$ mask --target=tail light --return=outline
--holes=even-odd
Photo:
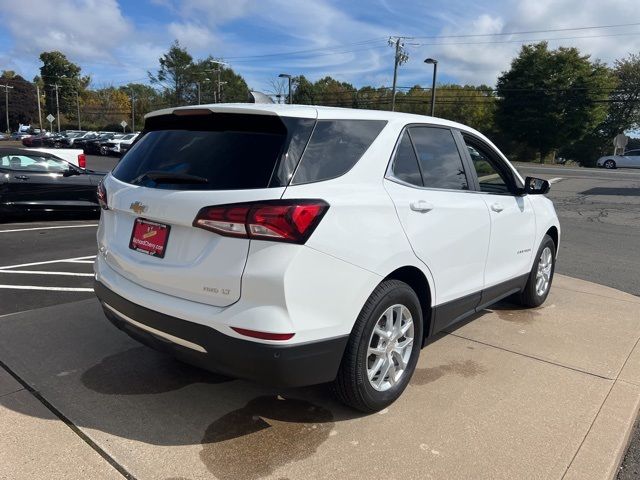
[[[100,206],[103,210],[108,210],[107,192],[105,187],[103,183],[103,181],[101,181],[98,186],[97,189],[97,196],[98,202]]]
[[[78,154],[78,158],[77,156],[78,162],[78,166],[81,168],[86,168],[86,156],[83,152],[82,154]]]
[[[193,226],[214,232],[224,236],[229,236],[303,244],[311,235],[330,206],[322,200],[304,200],[283,200],[233,204],[205,207],[199,211],[194,221]]]

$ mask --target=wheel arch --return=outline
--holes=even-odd
[[[546,231],[546,235],[550,236],[554,242],[555,248],[555,253],[557,254],[559,247],[559,232],[557,227],[556,226],[552,226]]]
[[[415,292],[420,302],[423,324],[423,337],[425,338],[429,335],[432,319],[432,300],[431,287],[425,274],[418,268],[414,266],[403,266],[395,270],[385,277],[384,280],[389,280],[393,279],[401,281],[409,285]]]

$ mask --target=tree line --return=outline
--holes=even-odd
[[[513,159],[523,160],[552,161],[556,155],[574,159],[585,165],[593,165],[598,157],[612,150],[611,139],[619,133],[640,128],[640,54],[631,54],[609,66],[573,48],[550,49],[546,42],[523,46],[507,70],[499,76],[495,88],[485,85],[439,84],[436,89],[436,116],[466,124],[486,134]],[[0,83],[14,87],[9,94],[10,123],[14,129],[18,123],[38,124],[37,96],[39,92],[43,118],[50,113],[56,116],[59,108],[62,128],[107,129],[116,130],[123,119],[141,129],[144,113],[164,107],[222,102],[246,102],[249,98],[249,87],[243,78],[220,59],[211,56],[197,60],[176,41],[158,61],[158,70],[148,73],[149,83],[130,83],[120,86],[91,87],[91,78],[61,52],[42,52],[40,73],[31,83],[11,71],[3,71]],[[302,75],[292,78],[292,102],[300,104],[390,110],[393,92],[387,86],[364,86],[359,88],[328,76],[313,81]],[[427,115],[430,110],[431,87],[415,86],[398,88],[395,99],[396,111]],[[286,101],[288,84],[274,80],[271,95],[278,101]],[[0,123],[4,118],[4,102],[0,102]]]

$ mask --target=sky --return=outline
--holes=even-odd
[[[83,73],[91,76],[93,87],[116,86],[132,82],[148,83],[147,71],[157,70],[158,60],[176,38],[197,59],[210,55],[222,59],[245,78],[252,89],[272,93],[279,73],[302,75],[314,80],[327,75],[357,85],[389,86],[392,80],[394,52],[388,43],[389,36],[407,36],[404,41],[409,60],[399,68],[398,85],[407,87],[417,84],[430,85],[433,68],[422,61],[429,56],[438,60],[438,82],[493,86],[501,72],[506,70],[523,43],[546,39],[551,47],[572,46],[608,64],[631,53],[640,53],[640,11],[637,0],[497,0],[491,1],[433,0],[41,0],[0,0],[0,70],[14,70],[29,80],[39,73],[41,51],[60,50],[82,67]]]

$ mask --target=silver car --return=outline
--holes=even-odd
[[[605,156],[598,159],[597,164],[598,167],[603,167],[609,169],[614,169],[619,167],[634,168],[640,168],[640,149],[626,151],[623,155],[617,155]]]

